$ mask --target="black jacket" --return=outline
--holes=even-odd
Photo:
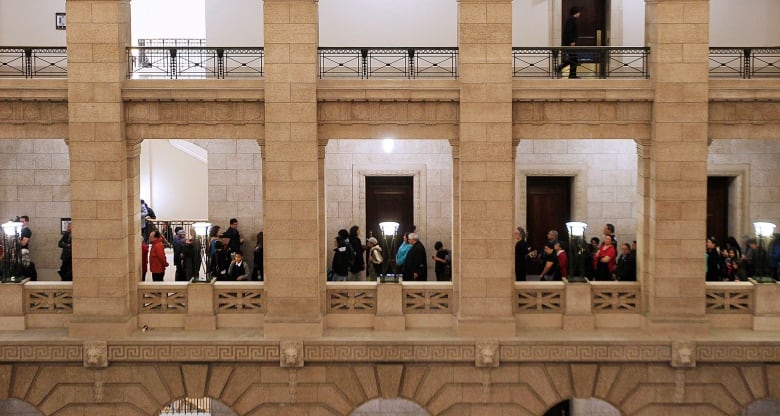
[[[421,242],[417,241],[412,247],[408,253],[405,262],[403,270],[403,279],[406,281],[410,281],[414,280],[419,281],[427,281],[427,257],[425,248]],[[415,280],[414,273],[419,274]]]
[[[578,38],[578,34],[577,19],[572,16],[570,16],[565,23],[563,32],[562,37],[562,46],[571,46],[571,42],[576,44]]]

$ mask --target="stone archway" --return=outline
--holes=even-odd
[[[0,415],[32,416],[40,416],[43,414],[33,406],[26,402],[12,398],[4,400],[0,400]]]
[[[364,403],[352,412],[350,416],[391,416],[395,415],[414,416],[430,416],[430,414],[422,407],[416,403],[407,399],[399,398],[389,399],[377,398]]]
[[[764,399],[755,401],[746,406],[739,416],[771,416],[780,414],[780,399]]]
[[[544,416],[591,416],[595,415],[602,416],[621,416],[621,412],[608,402],[595,398],[575,398],[564,400],[556,404],[546,411]]]

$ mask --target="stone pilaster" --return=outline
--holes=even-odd
[[[289,337],[314,337],[322,334],[322,322],[320,286],[324,284],[325,272],[320,270],[320,246],[314,242],[320,234],[319,175],[317,129],[317,66],[318,14],[316,0],[266,0],[264,4],[265,62],[265,116],[264,221],[266,289],[268,310],[265,325],[265,335],[270,338]]]
[[[652,330],[673,327],[677,332],[705,328],[704,242],[706,231],[706,194],[708,139],[708,90],[709,0],[646,0],[646,43],[651,48],[650,71],[655,90],[651,136],[649,168],[641,169],[647,183],[642,186],[649,190],[645,215],[649,216],[644,234],[649,245],[648,263],[652,266],[648,278],[652,280],[648,319]]]
[[[128,201],[134,188],[129,177],[128,158],[121,91],[126,75],[126,47],[130,39],[130,2],[125,0],[68,0],[66,4],[67,17],[69,140],[73,229],[74,317],[69,327],[71,336],[109,336],[126,334],[135,329],[135,318],[130,298],[134,295],[131,269],[141,266],[129,260],[131,245],[137,243],[139,233],[138,200]]]
[[[510,0],[459,0],[459,37],[460,120],[459,130],[460,150],[459,185],[460,197],[460,216],[459,243],[453,244],[458,251],[454,254],[460,260],[460,295],[458,319],[458,332],[467,335],[514,336],[516,326],[512,311],[512,243],[510,238],[513,227],[514,178],[512,134],[512,65],[511,42],[512,4]]]

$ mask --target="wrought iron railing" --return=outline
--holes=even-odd
[[[513,48],[513,78],[558,78],[562,75],[556,69],[562,62],[565,54],[575,55],[579,64],[577,68],[577,76],[583,78],[649,78],[648,57],[651,50],[647,47],[617,47],[605,46],[603,47],[517,47]]]
[[[246,47],[236,48],[206,47],[180,47],[127,47],[128,61],[128,79],[200,79],[213,78],[217,79],[234,78],[263,78],[264,49],[260,47],[250,48]]]
[[[741,78],[745,79],[756,78],[776,78],[780,77],[780,47],[769,48],[767,47],[752,47],[740,48],[718,47],[711,47],[709,53],[709,76],[715,78]]]
[[[63,78],[67,77],[67,49],[64,47],[0,47],[0,77],[23,78]]]
[[[210,397],[194,398],[186,397],[172,402],[167,405],[160,411],[159,415],[171,415],[175,416],[196,415],[210,415],[212,405]]]
[[[405,78],[409,79],[424,78],[458,78],[458,48],[447,48],[319,48],[320,69],[319,78]]]

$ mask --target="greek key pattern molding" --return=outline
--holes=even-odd
[[[327,362],[455,362],[474,363],[476,356],[476,343],[432,343],[400,344],[396,342],[348,343],[309,341],[303,345],[303,359],[306,363]],[[502,364],[513,362],[670,362],[673,354],[671,343],[615,343],[562,345],[558,343],[510,343],[499,344],[499,359]],[[159,343],[138,344],[108,343],[107,348],[108,365],[117,362],[258,362],[280,363],[280,343],[273,341],[259,341],[263,344],[216,345],[205,343],[171,345]],[[771,342],[735,343],[696,343],[694,355],[697,363],[717,363],[740,362],[780,363],[780,345]],[[0,344],[0,362],[67,362],[82,363],[84,359],[84,348],[83,343],[41,345],[41,340]]]

